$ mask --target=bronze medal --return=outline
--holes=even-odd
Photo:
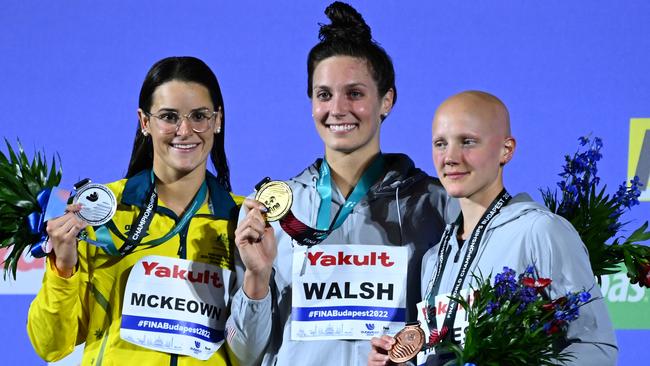
[[[425,335],[418,322],[413,323],[407,323],[405,327],[394,336],[395,343],[388,354],[391,361],[398,363],[405,362],[413,358],[421,351],[424,344]]]
[[[277,221],[286,215],[289,211],[291,207],[293,199],[292,189],[285,182],[279,181],[268,181],[261,186],[257,191],[255,195],[255,199],[265,205],[268,210],[266,214],[266,218],[268,222]]]

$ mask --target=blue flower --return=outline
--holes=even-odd
[[[598,149],[602,148],[603,145],[602,140],[601,138],[597,137],[595,137],[594,141],[597,148]]]
[[[516,290],[517,286],[515,275],[516,275],[515,271],[507,267],[503,267],[503,273],[498,273],[495,277],[494,285],[495,293],[498,298],[510,299]]]
[[[527,305],[536,301],[538,297],[538,292],[536,288],[534,287],[529,287],[525,286],[520,288],[520,290],[518,294],[518,298],[521,303],[520,308],[520,310],[523,310]]]
[[[497,302],[494,302],[490,300],[487,305],[486,310],[486,312],[490,315],[491,315],[496,311],[497,311],[500,306],[501,305]]]
[[[574,184],[571,184],[566,187],[568,193],[573,194],[571,195],[577,196],[579,192],[578,186]]]
[[[642,184],[638,176],[635,176],[630,182],[629,188],[624,181],[620,186],[615,194],[614,193],[613,200],[618,206],[615,212],[617,214],[621,214],[625,209],[629,209],[634,206],[639,204],[640,189],[639,188]]]

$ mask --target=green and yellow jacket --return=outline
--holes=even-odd
[[[223,268],[224,283],[228,286],[226,293],[226,305],[230,305],[230,295],[236,291],[234,229],[239,208],[244,199],[226,191],[211,173],[206,172],[209,196],[185,228],[164,243],[154,247],[140,246],[124,257],[111,256],[99,248],[84,241],[79,242],[78,251],[79,255],[78,266],[71,278],[60,277],[53,263],[48,259],[42,287],[29,308],[27,330],[34,349],[46,361],[56,361],[71,353],[77,345],[85,343],[82,364],[99,366],[120,365],[231,365],[236,364],[226,343],[206,362],[187,356],[169,354],[147,349],[122,340],[119,333],[120,329],[123,297],[131,267],[141,258],[150,255],[168,256],[212,264]],[[131,177],[107,185],[115,193],[118,203],[117,212],[113,218],[114,230],[110,231],[110,240],[119,248],[140,211],[146,204],[152,183],[151,172],[147,170]],[[180,219],[159,200],[157,209],[142,243],[161,237],[170,232]],[[96,239],[95,229],[88,227],[89,239]]]

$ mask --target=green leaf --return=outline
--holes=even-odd
[[[10,165],[15,166],[19,161],[12,147],[7,139],[5,137],[5,141],[7,148],[7,150],[9,154],[9,159]]]
[[[0,177],[1,187],[8,191],[12,191],[14,195],[25,196],[30,196],[29,192],[23,185],[20,178],[16,176],[16,174],[10,171],[4,169],[0,169]]]
[[[644,242],[642,241],[650,240],[650,231],[645,231],[648,227],[649,225],[647,220],[643,225],[633,232],[625,241],[627,243]]]
[[[11,194],[14,192],[9,191],[4,187],[0,187],[0,200],[3,204],[12,205],[12,206],[29,210],[35,210],[37,206],[37,202],[31,197],[22,197]]]
[[[624,263],[626,267],[628,274],[632,274],[635,278],[637,274],[636,267],[632,258],[632,257],[628,251],[623,251],[624,257]]]
[[[47,182],[45,186],[49,187],[53,187],[58,185],[60,182],[62,174],[60,167],[57,171],[56,162],[57,159],[53,159],[48,178],[47,177]],[[59,166],[60,164],[60,157],[57,153],[57,155],[59,162]]]
[[[8,218],[0,217],[0,231],[3,232],[17,232],[19,228],[19,227],[22,223],[14,219]]]
[[[18,144],[18,154],[19,162],[18,162],[21,167],[26,167],[30,166],[29,161],[23,149],[22,145],[18,139],[17,146]]]

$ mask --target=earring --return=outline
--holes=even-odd
[[[146,136],[147,138],[148,134],[147,130],[143,129],[142,128],[141,132],[145,138]]]
[[[386,119],[389,113],[387,111],[386,113],[382,113],[381,116],[382,120]]]
[[[221,128],[219,125],[216,129],[215,135],[216,134],[222,133],[221,132]]]

